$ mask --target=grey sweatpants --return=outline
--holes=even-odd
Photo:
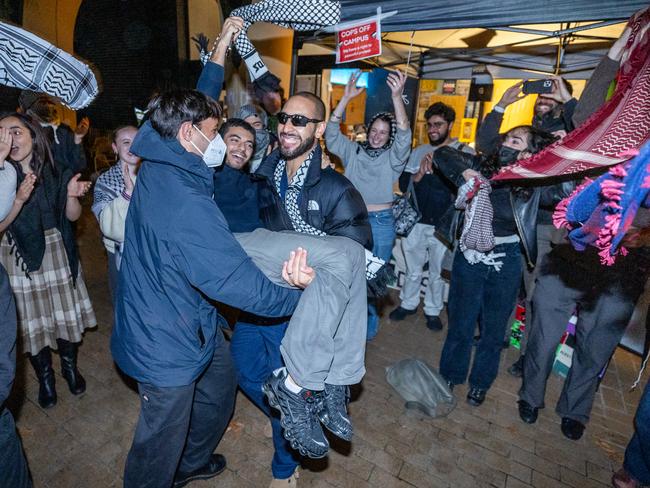
[[[364,364],[367,323],[367,308],[365,266],[365,254],[362,246],[349,238],[330,236],[321,237],[293,232],[272,232],[265,229],[258,229],[251,233],[234,235],[252,260],[270,280],[279,285],[289,286],[281,276],[283,262],[287,260],[291,251],[301,247],[307,250],[307,262],[316,272],[316,277],[304,291],[289,324],[281,345],[281,353],[290,374],[296,383],[307,389],[322,390],[325,383],[336,385],[351,385],[360,382],[365,372]]]

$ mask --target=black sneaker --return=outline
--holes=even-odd
[[[209,479],[218,475],[226,469],[226,460],[223,455],[214,453],[207,465],[192,472],[186,473],[179,472],[175,477],[173,485],[173,488],[179,488],[183,487],[192,481]]]
[[[538,408],[534,407],[527,402],[523,400],[518,400],[518,407],[519,415],[522,421],[526,423],[531,424],[535,423],[538,417]]]
[[[349,387],[342,385],[335,385],[325,384],[325,388],[318,412],[318,416],[321,422],[327,429],[338,437],[346,441],[350,442],[353,434],[353,429],[347,411],[347,406],[350,398]]]
[[[288,440],[292,448],[298,451],[301,455],[313,458],[322,458],[327,454],[329,446],[316,413],[322,401],[322,393],[304,389],[297,393],[291,392],[285,385],[285,381],[288,375],[286,368],[279,368],[272,373],[263,386],[263,390],[266,395],[271,406],[280,411],[284,437]]]
[[[426,321],[426,325],[429,330],[436,331],[440,331],[443,329],[443,325],[439,317],[440,316],[433,316],[427,315],[425,314]]]
[[[417,311],[417,309],[411,310],[405,309],[399,306],[389,314],[389,319],[393,321],[399,321],[404,320],[407,316],[415,314]]]
[[[478,407],[484,402],[486,396],[487,390],[482,389],[474,387],[471,387],[467,395],[467,401],[470,405]]]
[[[521,378],[523,375],[523,371],[524,355],[520,355],[518,359],[507,369],[507,372],[511,375],[515,377]]]

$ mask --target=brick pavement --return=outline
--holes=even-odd
[[[384,368],[406,357],[420,357],[436,367],[445,334],[427,331],[421,312],[398,324],[383,318],[378,338],[367,347],[367,374],[349,409],[357,432],[351,446],[333,442],[334,449],[326,460],[306,463],[301,473],[300,486],[323,487],[425,487],[510,488],[605,487],[622,460],[624,447],[632,432],[632,419],[641,391],[627,392],[640,363],[639,358],[623,350],[617,350],[596,399],[593,417],[583,439],[575,443],[562,437],[558,418],[550,407],[540,412],[539,421],[531,427],[519,421],[515,400],[520,381],[502,372],[483,406],[474,409],[465,403],[466,386],[456,387],[461,402],[447,418],[432,420],[403,410],[402,402],[384,379]],[[80,350],[80,368],[88,381],[87,393],[76,398],[69,394],[56,364],[59,401],[56,407],[43,412],[36,403],[38,383],[24,356],[19,358],[17,382],[10,404],[15,414],[37,488],[97,488],[121,486],[121,474],[138,413],[138,397],[130,384],[116,371],[108,349],[112,315],[106,280],[105,259],[95,222],[87,211],[79,229],[82,262],[100,326],[87,334]],[[198,487],[266,487],[270,480],[271,440],[265,437],[266,418],[240,393],[233,419],[219,449],[228,457],[228,469],[216,479],[190,485]],[[550,378],[546,404],[553,406],[562,386],[558,378]],[[516,350],[503,353],[502,371],[516,358]]]

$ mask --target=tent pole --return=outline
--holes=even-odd
[[[612,20],[600,22],[583,26],[574,27],[574,28],[561,29],[557,31],[547,31],[535,29],[530,29],[514,27],[491,27],[491,29],[498,30],[528,34],[540,35],[550,37],[559,37],[568,34],[585,30],[589,30],[593,29],[621,23],[624,22],[624,18],[620,20]]]
[[[411,116],[411,129],[414,138],[416,131],[416,125],[419,105],[420,97],[420,82],[422,77],[423,67],[423,60],[421,56],[418,64],[417,77],[417,81],[416,92],[414,98],[414,105],[413,110]]]
[[[298,39],[298,35],[294,32],[292,44],[291,68],[290,73],[290,82],[289,95],[293,96],[296,86],[296,80],[299,58],[299,51],[303,44],[302,39]]]

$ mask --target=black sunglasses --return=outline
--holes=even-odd
[[[286,124],[290,118],[293,126],[298,127],[305,127],[309,123],[318,123],[323,122],[322,120],[314,119],[309,118],[305,116],[297,114],[290,115],[280,111],[277,115],[278,120],[280,124]]]

